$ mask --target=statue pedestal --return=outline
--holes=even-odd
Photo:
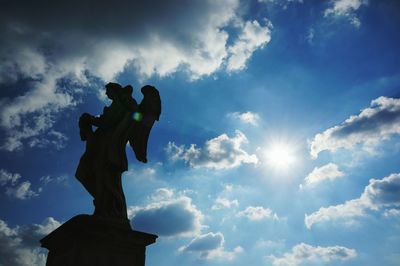
[[[107,266],[111,265],[120,266],[145,266],[145,250],[147,246],[155,242],[157,237],[156,235],[135,231],[130,228],[129,221],[114,221],[109,219],[105,219],[89,215],[79,215],[72,218],[41,240],[41,245],[49,250],[46,266],[86,266],[90,265],[101,266]]]

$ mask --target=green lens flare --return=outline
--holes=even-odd
[[[140,122],[142,119],[143,115],[139,112],[134,112],[132,118],[133,116],[133,118],[135,121]]]

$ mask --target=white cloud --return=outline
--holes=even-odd
[[[156,201],[169,200],[173,198],[175,193],[174,192],[172,189],[166,188],[158,188],[160,189],[156,189],[156,191],[150,196],[150,200],[156,202]]]
[[[267,250],[276,249],[281,249],[285,247],[285,241],[286,240],[282,239],[276,241],[260,239],[255,243],[255,247],[261,249],[269,249]]]
[[[40,195],[32,190],[31,189],[31,184],[29,181],[25,181],[14,187],[9,187],[6,189],[6,193],[8,196],[23,200],[32,198],[33,197]]]
[[[391,208],[400,206],[400,174],[396,173],[380,179],[371,179],[360,197],[335,206],[322,207],[317,211],[309,215],[305,214],[305,226],[309,229],[316,223],[327,221],[339,220],[340,221],[351,222],[354,218],[365,216],[368,210],[373,210],[378,211],[382,209]]]
[[[42,78],[43,72],[44,74],[48,67],[45,60],[44,56],[38,53],[27,47],[21,47],[18,53],[14,54],[14,58],[11,60],[7,60],[8,58],[0,66],[0,83],[4,83],[8,81],[17,81],[20,76],[25,77],[29,77],[35,79]]]
[[[149,198],[152,202],[145,206],[132,206],[128,208],[128,214],[131,219],[132,226],[137,230],[153,233],[161,236],[172,237],[180,236],[187,237],[198,235],[202,228],[203,215],[192,202],[191,198],[187,196],[174,193],[172,190],[163,188],[158,190]]]
[[[249,42],[248,49],[256,49],[260,47],[259,41],[262,27],[255,21],[242,21],[239,0],[213,1],[192,1],[188,3],[173,1],[166,3],[156,0],[144,2],[132,1],[123,1],[117,6],[112,7],[115,12],[109,13],[110,4],[104,3],[87,7],[76,1],[55,5],[47,3],[46,5],[36,4],[44,18],[54,18],[51,25],[33,14],[26,12],[32,8],[29,4],[23,7],[11,4],[2,10],[4,27],[0,28],[6,38],[0,50],[5,56],[5,64],[0,75],[4,79],[10,80],[15,72],[31,77],[41,77],[49,68],[73,66],[68,68],[74,73],[80,75],[86,70],[106,80],[112,79],[130,65],[136,68],[137,74],[148,77],[152,75],[166,76],[177,71],[182,67],[194,78],[213,73],[229,58],[227,41],[230,33],[223,29],[227,26],[232,26],[240,32],[237,42]],[[79,14],[75,13],[74,21],[68,20],[68,13],[80,8]],[[88,24],[87,12],[93,14]],[[248,38],[252,34],[258,34],[256,39]],[[53,54],[42,48],[44,44]],[[130,16],[129,20],[123,19]]]
[[[241,113],[237,112],[229,113],[228,116],[234,119],[238,119],[240,121],[244,123],[247,123],[252,125],[257,126],[260,119],[259,115],[256,113],[252,113],[254,112],[246,111],[248,112]]]
[[[314,168],[312,172],[309,174],[307,176],[304,180],[305,182],[304,186],[313,186],[325,180],[333,180],[339,177],[341,177],[345,175],[344,173],[339,170],[337,165],[333,163],[329,163],[325,165],[322,165],[324,166]],[[300,187],[303,188],[302,184]]]
[[[363,5],[365,5],[369,2],[365,0],[334,0],[330,2],[333,6],[325,10],[325,16],[327,16],[331,14],[338,16],[345,16],[349,15],[356,10],[357,10]]]
[[[230,200],[226,198],[218,197],[217,198],[214,203],[212,207],[210,208],[213,210],[218,210],[228,208],[238,207],[239,205],[239,203],[237,199],[233,200]]]
[[[230,55],[227,62],[227,69],[229,72],[234,71],[241,70],[246,67],[246,61],[250,58],[254,51],[265,46],[271,39],[271,31],[272,25],[261,26],[258,21],[246,21],[242,27],[242,31],[239,35],[236,41],[227,49]]]
[[[236,255],[243,252],[243,248],[240,246],[238,246],[231,251],[226,251],[224,247],[225,240],[223,234],[219,232],[215,233],[209,232],[209,233],[198,236],[191,240],[191,241],[188,245],[180,247],[179,250],[181,252],[200,253],[200,258],[205,259],[210,259],[208,260],[214,259],[231,260],[235,259]]]
[[[56,85],[57,79],[62,75],[50,74],[39,82],[33,82],[33,87],[25,94],[9,100],[5,100],[3,104],[0,108],[1,113],[0,122],[1,127],[5,130],[6,134],[5,142],[2,144],[1,148],[8,151],[12,151],[22,149],[25,141],[30,147],[41,146],[43,147],[49,144],[54,144],[56,148],[62,148],[67,139],[65,135],[52,129],[56,121],[57,113],[76,104],[72,97],[71,93],[64,92]]]
[[[185,3],[177,0],[167,2],[156,0],[143,2],[137,1],[124,1],[112,6],[113,12],[109,12],[110,6],[106,2],[91,6],[74,0],[63,3],[28,3],[22,6],[12,3],[0,9],[0,33],[4,40],[0,46],[0,55],[2,62],[0,69],[0,84],[9,84],[21,80],[31,80],[17,97],[2,100],[0,124],[6,135],[5,142],[1,145],[2,149],[13,151],[21,149],[26,145],[33,147],[43,147],[51,145],[61,148],[65,145],[65,135],[55,135],[50,133],[59,117],[59,112],[76,106],[76,94],[80,92],[82,86],[89,87],[88,77],[93,76],[101,79],[103,83],[113,80],[123,72],[132,72],[141,80],[154,76],[165,77],[180,71],[186,72],[192,80],[221,71],[229,71],[245,69],[248,60],[256,50],[263,48],[270,40],[270,25],[263,26],[256,20],[245,21],[239,0],[209,1],[196,0]],[[36,12],[30,12],[34,8],[40,10],[40,18]],[[92,14],[90,21],[85,14]],[[72,21],[68,15],[75,14]]]
[[[14,173],[14,174],[7,171],[3,169],[0,169],[0,186],[3,186],[9,183],[11,183],[11,185],[15,185],[17,181],[21,178],[21,175],[18,173]]]
[[[309,44],[313,44],[315,36],[315,29],[312,27],[311,26],[308,30],[308,32],[305,38],[306,40]]]
[[[387,209],[389,210],[385,210],[384,215],[386,217],[400,217],[400,209]]]
[[[173,142],[169,142],[166,151],[172,160],[183,160],[188,163],[191,167],[196,168],[202,167],[220,170],[223,169],[227,169],[237,167],[244,163],[249,164],[258,164],[258,157],[254,154],[251,155],[242,149],[242,144],[248,142],[246,136],[241,132],[238,129],[235,136],[231,138],[227,135],[223,134],[206,142],[203,148],[198,148],[194,143],[187,149],[184,145],[178,146]]]
[[[391,138],[392,136],[400,134],[400,99],[394,98],[390,98],[382,96],[372,101],[370,107],[361,110],[360,114],[351,116],[341,124],[328,129],[322,133],[318,133],[311,142],[310,152],[313,158],[317,158],[319,153],[326,150],[334,152],[341,148],[348,149],[352,149],[359,145],[367,150],[371,150],[375,145],[384,140]]]
[[[0,169],[0,186],[5,187],[5,194],[9,196],[10,197],[23,200],[29,199],[33,197],[38,196],[40,191],[36,192],[31,189],[31,182],[27,181],[20,182],[22,176],[18,173],[11,173],[6,170],[2,169]]]
[[[44,186],[49,184],[50,183],[65,183],[68,179],[68,175],[52,176],[49,175],[45,176],[41,176],[39,180]]]
[[[273,213],[272,209],[262,207],[260,206],[248,206],[245,210],[241,211],[236,215],[239,217],[245,217],[252,221],[259,221],[265,219],[267,219],[278,220],[279,218],[276,213]]]
[[[6,222],[0,219],[0,265],[26,266],[35,265],[45,265],[46,261],[46,255],[43,249],[39,249],[39,240],[46,235],[58,227],[61,224],[50,216],[41,224],[36,224],[25,226],[17,226],[13,228],[9,227]]]
[[[269,256],[274,266],[297,266],[304,263],[318,263],[319,266],[322,263],[329,263],[335,261],[345,261],[356,257],[357,255],[356,250],[341,246],[329,246],[325,247],[317,246],[312,246],[304,243],[300,243],[292,248],[291,252],[284,253],[282,257]]]
[[[331,6],[325,10],[324,15],[325,17],[329,17],[329,16],[337,18],[339,17],[343,17],[348,18],[348,19],[353,26],[358,27],[362,24],[356,14],[356,11],[361,7],[368,4],[368,0],[331,0],[330,3]]]

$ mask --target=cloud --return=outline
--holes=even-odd
[[[32,87],[27,93],[12,99],[5,99],[0,109],[1,113],[0,120],[0,125],[6,133],[5,142],[1,145],[1,149],[9,151],[13,151],[22,149],[24,144],[33,147],[43,147],[52,144],[58,149],[64,147],[67,137],[62,133],[52,129],[60,112],[68,108],[75,106],[76,103],[70,93],[60,91],[60,89],[57,85],[56,78],[49,75],[40,82],[34,82]]]
[[[325,180],[333,180],[339,177],[341,177],[345,175],[344,173],[339,170],[337,165],[333,163],[329,163],[320,167],[315,167],[311,173],[307,175],[308,176],[304,179],[305,183],[304,186],[313,186]],[[300,188],[303,188],[302,184],[301,186],[300,184]]]
[[[224,242],[225,242],[223,234],[219,232],[215,233],[209,232],[209,233],[198,236],[191,240],[191,241],[188,245],[180,247],[179,250],[181,252],[198,253],[200,254],[200,258],[205,259],[214,259],[233,260],[236,256],[238,254],[243,252],[243,247],[238,246],[231,251],[226,251],[224,248]]]
[[[21,177],[22,176],[18,173],[14,173],[14,174],[7,171],[3,169],[0,169],[0,186],[3,186],[9,183],[11,183],[11,185],[15,185],[17,182]]]
[[[380,142],[388,139],[395,135],[400,134],[400,99],[382,96],[372,101],[370,107],[361,110],[360,114],[351,116],[341,124],[328,129],[322,133],[318,133],[311,142],[310,154],[313,158],[317,158],[319,153],[326,150],[333,152],[341,148],[348,149],[352,149],[359,145],[367,150],[371,150],[374,146]]]
[[[342,17],[347,18],[350,22],[350,23],[356,27],[360,27],[361,23],[360,19],[357,17],[356,12],[359,8],[363,6],[368,4],[368,0],[331,0],[330,3],[330,7],[325,10],[324,15],[326,17],[331,17],[338,18]]]
[[[265,219],[267,219],[278,220],[279,218],[276,213],[273,213],[272,209],[262,207],[260,206],[248,206],[245,210],[241,211],[236,215],[239,217],[245,217],[252,221],[259,221]]]
[[[193,80],[222,71],[230,72],[244,69],[248,60],[256,50],[263,48],[270,40],[270,24],[265,25],[255,20],[246,20],[247,15],[242,12],[239,0],[210,1],[197,0],[188,2],[176,0],[166,2],[161,0],[141,1],[120,1],[117,6],[105,1],[99,1],[94,5],[74,0],[68,2],[58,3],[43,1],[29,2],[21,6],[12,2],[0,10],[0,33],[3,40],[0,45],[0,57],[2,61],[0,68],[0,85],[5,86],[21,81],[27,81],[23,88],[19,88],[19,96],[2,100],[0,124],[7,136],[2,148],[9,151],[21,149],[26,145],[33,147],[53,145],[62,149],[66,140],[62,132],[48,135],[60,117],[59,113],[75,106],[82,87],[94,87],[117,78],[122,73],[130,73],[143,80],[152,76],[166,77],[177,72],[185,72]]]
[[[213,210],[218,210],[228,208],[238,207],[239,205],[239,203],[237,199],[233,200],[230,200],[226,198],[218,197],[217,198],[214,203],[212,207],[210,208]]]
[[[285,239],[281,239],[274,241],[270,240],[266,240],[261,238],[255,242],[255,248],[261,249],[276,250],[280,250],[284,248],[286,240]]]
[[[384,215],[386,217],[400,217],[400,209],[387,209],[389,210],[385,210]]]
[[[236,0],[218,1],[192,1],[185,3],[178,1],[168,1],[153,0],[145,3],[138,1],[124,1],[112,6],[104,0],[94,6],[75,1],[65,3],[53,4],[42,0],[34,4],[28,4],[23,7],[11,4],[4,8],[2,14],[2,36],[7,37],[0,51],[6,54],[3,78],[15,79],[15,72],[31,77],[38,77],[50,67],[56,65],[72,65],[71,69],[78,73],[86,70],[106,80],[112,79],[128,65],[134,66],[139,74],[146,76],[154,75],[165,76],[180,70],[181,65],[195,78],[215,72],[227,61],[228,69],[241,69],[254,51],[264,46],[270,39],[269,26],[262,26],[256,20],[244,21],[240,10],[240,2]],[[229,25],[239,32],[232,45],[228,45],[229,32],[224,29]],[[68,19],[70,13],[74,13],[74,20]],[[86,14],[92,14],[89,21]]]
[[[182,160],[188,163],[192,168],[199,168],[201,167],[220,170],[223,169],[228,169],[237,167],[244,163],[249,164],[258,164],[258,157],[254,154],[251,155],[242,149],[242,144],[248,142],[246,136],[237,129],[235,136],[231,138],[227,135],[223,134],[206,142],[203,148],[198,148],[194,143],[187,149],[184,145],[178,146],[173,142],[169,142],[166,151],[169,156],[172,160]]]
[[[131,223],[135,230],[143,231],[156,234],[162,236],[170,237],[181,236],[187,237],[197,235],[200,231],[202,227],[201,222],[203,218],[203,215],[192,202],[191,198],[184,195],[176,195],[172,190],[164,189],[155,191],[157,192],[149,198],[154,201],[145,206],[134,206],[129,208],[128,213],[131,218],[132,216]]]
[[[303,263],[318,263],[319,266],[322,263],[329,263],[335,261],[345,261],[356,257],[357,255],[356,250],[347,248],[342,246],[329,246],[325,247],[317,246],[312,246],[304,243],[300,243],[292,248],[291,252],[285,253],[281,257],[269,256],[272,261],[272,265],[277,266],[295,266],[299,265]]]
[[[9,187],[6,189],[6,193],[8,196],[23,200],[31,198],[39,195],[39,194],[30,189],[31,184],[29,181],[25,181],[14,187]]]
[[[158,188],[160,189],[156,189],[154,193],[150,196],[150,200],[154,202],[159,201],[168,200],[173,199],[175,193],[174,190],[167,188]]]
[[[289,4],[292,3],[303,3],[303,0],[258,0],[258,2],[263,3],[270,4],[268,3],[279,5],[283,7],[283,9],[287,9]]]
[[[354,218],[365,216],[368,210],[378,211],[384,209],[396,207],[400,206],[400,173],[395,173],[381,179],[371,179],[360,197],[335,206],[322,207],[317,211],[309,215],[305,214],[305,226],[309,229],[316,223],[335,220],[343,220],[347,222],[352,222]]]
[[[11,173],[6,170],[2,169],[0,169],[0,186],[5,187],[5,194],[9,196],[10,197],[23,200],[29,199],[33,197],[38,196],[40,191],[36,192],[32,190],[31,189],[31,182],[27,181],[20,182],[21,176],[19,173]]]
[[[47,175],[48,176],[44,176],[40,177],[39,181],[45,186],[49,184],[50,183],[55,183],[59,184],[62,183],[66,183],[69,177],[68,176],[68,175],[53,176]]]
[[[309,44],[313,44],[315,36],[315,29],[312,27],[311,26],[308,30],[307,34],[305,38],[306,40]]]
[[[243,113],[236,112],[230,113],[229,112],[228,117],[239,120],[241,122],[257,126],[260,119],[259,115],[257,113],[253,113],[253,112],[248,111]]]
[[[36,224],[21,226],[17,226],[14,228],[9,227],[6,222],[0,219],[0,265],[28,266],[33,265],[45,265],[46,261],[46,255],[43,249],[38,248],[40,239],[58,227],[60,223],[50,216],[44,220],[42,224]]]
[[[272,24],[268,24],[267,26],[261,26],[258,21],[246,21],[241,27],[242,31],[233,45],[228,48],[228,51],[230,55],[227,61],[227,68],[228,72],[241,70],[245,68],[247,60],[250,58],[254,51],[265,46],[271,39],[271,32]]]

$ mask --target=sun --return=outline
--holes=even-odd
[[[285,170],[291,167],[296,162],[295,151],[294,147],[292,146],[288,143],[281,142],[277,142],[267,146],[266,148],[265,155],[268,165],[273,168],[280,170]]]

